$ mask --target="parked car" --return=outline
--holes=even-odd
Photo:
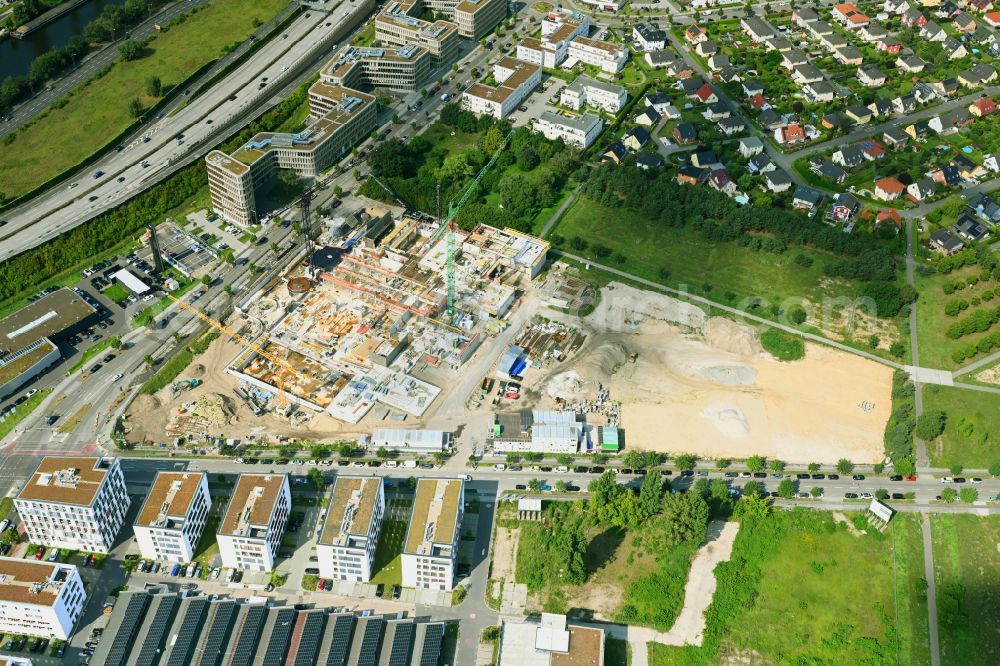
[[[35,559],[37,560],[41,560],[45,552],[45,548],[43,546],[39,546],[36,551],[35,555]]]
[[[375,592],[375,596],[377,597],[381,597],[383,596],[384,588],[384,584],[379,583],[381,584],[377,584]]]

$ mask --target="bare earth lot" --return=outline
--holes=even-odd
[[[748,325],[706,315],[700,309],[671,298],[617,284],[603,295],[597,310],[581,322],[588,341],[578,355],[547,371],[534,385],[543,388],[537,402],[546,407],[556,396],[567,400],[592,398],[599,383],[610,390],[611,399],[622,402],[621,421],[627,446],[670,453],[690,452],[708,458],[765,455],[791,462],[834,463],[842,457],[858,463],[878,462],[883,456],[883,431],[891,410],[891,369],[845,352],[807,343],[805,359],[781,363],[760,350],[755,330]],[[630,362],[631,353],[639,354],[635,363]],[[866,412],[860,404],[874,403]]]

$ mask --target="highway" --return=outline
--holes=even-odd
[[[331,50],[326,44],[331,33],[343,25],[358,22],[367,12],[344,0],[329,13],[310,11],[297,18],[281,36],[276,37],[254,54],[240,67],[205,93],[172,115],[163,115],[145,132],[121,147],[120,151],[112,150],[74,179],[59,185],[22,206],[4,214],[7,223],[0,238],[0,260],[13,256],[124,202],[163,178],[174,164],[203,153],[272,101],[285,84],[301,73],[302,68]]]

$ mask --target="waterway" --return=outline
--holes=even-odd
[[[90,0],[45,26],[34,31],[22,39],[8,37],[0,42],[0,80],[10,75],[21,76],[27,74],[35,57],[55,47],[62,47],[74,35],[82,34],[84,27],[99,15],[105,6],[123,4],[125,0]]]

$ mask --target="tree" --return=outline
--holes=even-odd
[[[284,458],[291,458],[298,452],[298,448],[294,445],[288,444],[279,447],[279,454]]]
[[[445,461],[446,457],[444,453],[440,451],[436,451],[432,453],[432,458],[436,465],[440,467]]]
[[[121,43],[118,48],[120,54],[123,60],[128,61],[135,60],[142,56],[144,49],[143,44],[134,40],[128,40]]]
[[[129,113],[132,117],[137,118],[142,115],[144,110],[142,105],[139,99],[135,98],[130,101],[128,105],[128,109]]]
[[[697,462],[697,457],[692,454],[678,454],[674,459],[676,465],[682,470],[689,470],[693,469]]]
[[[904,356],[906,349],[904,343],[900,341],[894,341],[890,346],[889,351],[892,356],[896,358],[901,358]]]
[[[560,454],[556,456],[557,463],[562,466],[568,466],[573,464],[575,459],[573,455],[567,454]]]
[[[223,288],[224,293],[228,296],[232,296],[233,292],[233,290],[231,284],[225,284]]]
[[[716,462],[716,467],[719,469],[725,469],[731,466],[732,461],[728,458],[719,458]]]
[[[599,477],[591,481],[587,486],[591,496],[590,505],[591,509],[599,514],[604,507],[612,503],[623,492],[629,492],[623,487],[617,484],[615,472],[608,470]]]
[[[789,478],[785,478],[780,483],[777,491],[780,497],[787,499],[794,498],[795,494],[794,482]]]
[[[883,472],[884,468],[884,464],[882,463],[877,463],[873,465],[873,472],[876,474],[880,474]]]
[[[669,548],[686,542],[699,544],[703,542],[707,533],[707,526],[709,515],[709,508],[707,503],[701,495],[696,493],[677,493],[665,495],[663,505],[663,512],[659,523],[663,545]]]
[[[649,472],[645,477],[640,487],[639,500],[640,509],[644,517],[647,518],[652,516],[659,512],[663,499],[663,483],[661,473],[654,469]]]
[[[503,132],[495,125],[488,130],[483,138],[483,151],[489,156],[493,156],[500,148],[503,144],[505,138]]]
[[[961,499],[964,503],[971,504],[978,500],[978,492],[975,488],[969,487],[965,487],[961,489],[959,494]]]
[[[146,79],[146,93],[152,97],[160,97],[162,90],[162,84],[160,78],[156,76],[151,76]]]
[[[376,456],[380,459],[385,460],[391,457],[390,451],[384,446],[380,446],[376,452]]]
[[[784,471],[785,467],[785,462],[777,459],[773,459],[769,461],[769,467],[773,472],[777,472],[779,473]]]
[[[876,490],[874,494],[877,499],[882,500],[888,499],[890,496],[889,492],[885,489],[879,489]]]
[[[820,464],[816,463],[810,463],[808,466],[808,470],[813,473],[818,472],[820,468]]]
[[[810,493],[813,498],[819,498],[823,496],[823,489],[820,487],[813,487],[810,492]]]
[[[122,348],[123,344],[121,338],[118,336],[114,336],[109,339],[109,346],[116,350]]]
[[[735,517],[741,520],[748,519],[761,519],[767,516],[770,511],[770,505],[768,500],[756,494],[752,494],[743,498],[736,504],[734,512]]]
[[[996,477],[1000,477],[1000,461],[997,461],[990,464],[988,470],[991,476]]]
[[[843,458],[838,461],[837,465],[837,469],[840,474],[844,475],[851,474],[853,471],[855,466],[851,461],[845,458]]]
[[[912,458],[901,458],[893,462],[895,469],[898,474],[909,477],[915,474],[916,470],[915,464]]]
[[[528,482],[528,487],[531,492],[536,493],[540,492],[542,483],[539,479],[533,478]]]
[[[788,310],[788,316],[790,321],[794,324],[799,325],[805,322],[807,318],[807,315],[804,309],[800,306],[794,306]]]
[[[555,490],[560,493],[565,493],[567,490],[567,486],[566,481],[560,480],[555,483]]]
[[[155,364],[154,358],[150,354],[146,354],[143,359],[146,366],[151,369]]]
[[[505,454],[505,459],[508,464],[516,464],[521,460],[521,456],[517,453],[513,452],[509,452]]]
[[[631,449],[626,451],[621,458],[621,464],[625,467],[634,469],[644,467],[645,457],[642,452],[634,449]]]
[[[917,417],[915,432],[918,437],[925,441],[931,441],[935,439],[943,433],[946,423],[947,418],[945,413],[940,410],[930,410]]]
[[[743,496],[753,495],[755,494],[761,496],[766,495],[763,484],[756,481],[748,481],[744,486],[742,492]]]
[[[764,469],[766,461],[762,456],[754,455],[747,458],[746,465],[750,471],[756,473]]]
[[[941,498],[943,502],[950,503],[954,502],[957,496],[957,493],[954,488],[945,488],[941,493]]]
[[[348,458],[353,456],[355,450],[355,446],[352,443],[344,441],[346,442],[339,442],[336,446],[337,455],[342,458]]]
[[[964,468],[962,464],[958,463],[954,463],[949,466],[949,470],[953,476],[957,476],[961,474]]]
[[[318,490],[323,489],[325,481],[322,472],[315,468],[311,468],[307,474],[307,479],[308,483]]]
[[[312,444],[309,449],[310,455],[313,459],[319,459],[326,458],[329,454],[329,447],[321,444]]]
[[[206,274],[201,277],[200,282],[205,286],[211,286],[213,279],[210,275]]]
[[[275,242],[271,241],[269,248],[274,254],[277,254],[279,250],[279,245]]]

